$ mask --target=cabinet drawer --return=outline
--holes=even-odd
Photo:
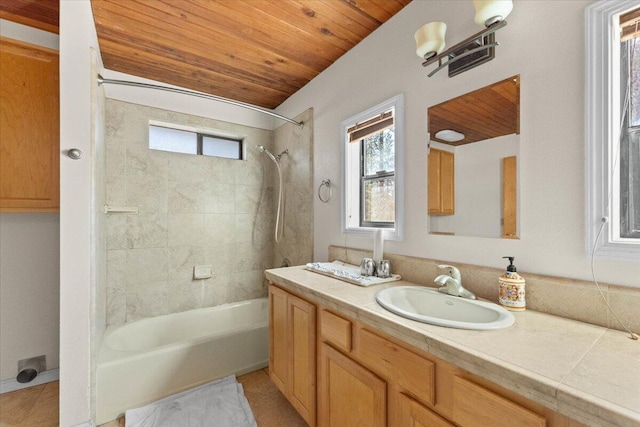
[[[359,329],[359,355],[362,362],[381,375],[392,380],[424,402],[433,405],[435,401],[434,390],[434,373],[435,367],[434,363],[365,329]]]
[[[438,427],[454,427],[454,425],[413,399],[401,393],[399,397],[400,411],[399,420],[397,425],[403,427],[417,427],[421,426]]]
[[[454,376],[454,397],[453,420],[465,427],[483,426],[502,427],[510,427],[516,425],[520,427],[542,427],[546,426],[545,418],[497,394],[463,378]]]
[[[332,344],[338,348],[346,352],[350,352],[352,347],[352,326],[351,322],[325,310],[321,310],[320,317],[320,333],[323,340]]]

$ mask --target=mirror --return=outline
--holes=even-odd
[[[520,80],[518,75],[428,108],[428,126],[431,140],[428,161],[428,207],[430,234],[439,234],[518,239],[519,221],[518,209],[519,203],[518,176]]]

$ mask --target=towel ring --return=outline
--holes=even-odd
[[[332,194],[331,183],[330,179],[325,179],[327,180],[323,180],[318,188],[318,196],[321,202],[324,203],[328,203],[331,198]],[[328,195],[325,200],[322,196],[321,191],[323,186],[326,186],[328,189]]]

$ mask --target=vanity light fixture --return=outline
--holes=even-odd
[[[491,60],[495,57],[495,47],[499,45],[495,40],[495,32],[508,24],[505,20],[513,8],[512,0],[472,0],[476,12],[474,21],[479,25],[486,26],[483,30],[444,51],[446,24],[439,22],[431,22],[420,28],[414,35],[417,47],[416,54],[425,60],[422,64],[424,68],[437,62],[438,66],[427,75],[431,77],[445,67],[449,67],[449,78]]]
[[[438,131],[435,135],[436,138],[444,141],[451,142],[457,142],[462,140],[466,137],[465,136],[464,134],[450,129],[445,129]]]

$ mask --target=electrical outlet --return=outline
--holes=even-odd
[[[204,279],[212,277],[212,266],[210,265],[200,265],[198,266],[194,266],[194,270],[193,277],[195,279]]]

